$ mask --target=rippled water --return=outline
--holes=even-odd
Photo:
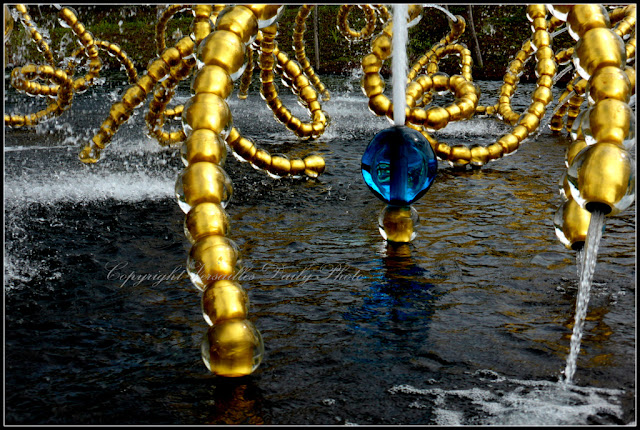
[[[360,158],[371,137],[390,123],[369,113],[355,77],[327,81],[333,98],[322,105],[332,119],[330,128],[318,141],[300,142],[275,122],[255,90],[246,101],[230,100],[236,127],[269,151],[301,155],[313,150],[326,156],[327,170],[318,180],[274,180],[229,156],[226,167],[235,187],[229,207],[233,239],[241,248],[244,267],[241,280],[251,299],[250,317],[265,338],[263,365],[250,377],[226,380],[210,375],[201,360],[199,346],[207,326],[200,312],[200,298],[184,271],[189,245],[183,233],[183,215],[173,196],[175,179],[182,168],[178,148],[162,148],[143,134],[143,111],[124,125],[98,165],[84,166],[76,159],[80,148],[104,119],[125,78],[107,78],[105,85],[75,97],[72,110],[35,130],[5,129],[5,408],[7,424],[513,424],[541,425],[635,423],[635,327],[636,227],[635,204],[620,216],[608,218],[598,257],[574,384],[566,387],[559,383],[569,349],[578,283],[575,252],[565,249],[554,235],[553,216],[561,202],[556,185],[563,173],[567,140],[544,131],[514,154],[476,171],[458,172],[441,163],[434,186],[415,206],[422,220],[413,244],[389,247],[378,233],[377,218],[384,205],[370,193],[360,175]],[[492,143],[509,128],[490,118],[451,124],[435,136],[449,143]],[[4,102],[8,112],[33,112],[40,101],[8,91]],[[483,104],[495,103],[499,83],[481,82]],[[522,110],[533,87],[525,86],[513,107]],[[294,98],[283,98],[297,114]],[[176,101],[185,102],[189,95],[182,91]]]

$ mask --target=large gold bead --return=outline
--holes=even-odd
[[[220,280],[206,287],[202,296],[201,303],[204,320],[211,326],[226,320],[235,319],[244,319],[247,315],[249,304],[249,298],[247,293],[237,282],[230,280]]]
[[[304,160],[299,158],[294,158],[289,161],[291,161],[291,165],[290,174],[295,177],[301,176],[305,171],[306,170],[306,166]]]
[[[616,99],[628,103],[630,99],[632,87],[627,74],[619,68],[614,66],[606,66],[596,70],[588,82],[587,89],[588,94],[591,103],[596,103],[601,100],[608,99]]]
[[[628,104],[622,101],[613,99],[607,99],[599,101],[590,111],[589,118],[591,134],[596,142],[606,141],[622,145],[629,133],[630,129],[630,123],[633,113]]]
[[[450,118],[449,112],[445,108],[439,107],[432,107],[427,112],[427,116],[426,120],[423,125],[427,128],[434,130],[438,130],[445,127],[448,123]]]
[[[583,37],[587,31],[596,28],[606,28],[610,27],[610,22],[608,13],[602,4],[576,4],[570,10],[567,17],[567,24],[569,32],[574,39],[578,40]]]
[[[224,68],[217,65],[207,65],[209,66],[204,66],[198,71],[193,80],[191,86],[192,92],[196,94],[201,93],[214,93],[223,99],[227,99],[233,90],[233,82],[228,72]]]
[[[193,130],[206,128],[219,134],[224,130],[226,130],[231,120],[231,113],[229,107],[223,98],[213,93],[199,93],[192,97],[185,107],[183,113],[183,126],[186,122],[185,132],[188,134]]]
[[[460,167],[466,165],[470,162],[472,157],[470,148],[464,145],[454,145],[451,149],[448,159],[450,161],[456,166]]]
[[[267,27],[271,25],[277,19],[280,12],[284,9],[284,5],[274,4],[249,4],[251,5],[244,5],[253,12],[257,19],[259,28],[262,29]]]
[[[383,94],[379,94],[370,98],[368,105],[369,109],[375,114],[379,116],[385,115],[389,110],[391,106],[391,102],[388,97]]]
[[[496,142],[488,146],[487,148],[489,159],[490,160],[496,160],[502,157],[504,153],[504,147],[500,144]]]
[[[520,117],[518,124],[526,127],[529,133],[533,133],[538,127],[540,123],[540,117],[534,114],[527,112]]]
[[[240,158],[245,161],[249,161],[253,159],[257,151],[256,145],[250,140],[246,138],[242,137],[230,144],[236,156]]]
[[[632,175],[633,161],[626,150],[614,143],[603,142],[587,147],[574,161],[577,172],[577,188],[579,195],[572,195],[583,207],[591,212],[596,209],[601,210],[606,214],[615,215],[629,205],[633,199],[634,191],[634,179]],[[632,196],[628,195],[631,188]]]
[[[480,167],[484,165],[489,161],[490,157],[489,151],[486,147],[479,145],[471,147],[470,152],[471,157],[470,160],[470,164],[475,167]]]
[[[223,236],[217,235],[207,235],[193,244],[190,250],[187,265],[188,272],[195,287],[201,290],[205,290],[206,286],[220,280],[231,280],[237,271],[240,257],[239,249],[233,241]]]
[[[218,235],[225,236],[229,233],[230,225],[228,216],[220,204],[212,202],[203,202],[191,208],[187,214],[184,223],[185,235],[192,244],[208,235]]]
[[[510,133],[505,135],[498,139],[496,143],[500,144],[503,148],[503,154],[509,154],[517,150],[519,146],[519,141],[517,137]]]
[[[569,198],[560,208],[554,222],[557,234],[559,238],[568,249],[578,250],[583,248],[585,243],[589,227],[591,217],[591,213],[583,208],[573,199]]]
[[[374,54],[368,54],[363,58],[361,63],[362,65],[362,70],[364,74],[376,73],[377,74],[380,70],[382,66],[382,61],[379,57]]]
[[[385,88],[385,82],[379,73],[370,73],[364,75],[361,81],[362,88],[365,95],[370,98],[379,95],[383,93]]]
[[[254,166],[260,169],[264,169],[268,168],[271,164],[271,156],[268,151],[261,148],[258,148],[255,153],[253,157],[250,161]]]
[[[216,22],[216,29],[230,31],[238,35],[244,44],[250,43],[251,40],[258,30],[258,21],[253,11],[243,6],[235,6],[222,13],[218,18]]]
[[[237,78],[242,72],[241,68],[245,63],[246,46],[238,35],[230,31],[222,30],[216,30],[208,36],[201,43],[198,49],[198,58],[206,65],[216,65],[225,69],[232,78]]]
[[[204,363],[211,372],[219,376],[228,377],[239,377],[251,374],[260,364],[264,351],[263,339],[250,321],[241,319],[230,319],[209,327],[202,346],[202,355]]]
[[[207,202],[226,204],[231,196],[232,190],[231,182],[228,176],[224,170],[216,164],[208,162],[199,162],[188,165],[182,174],[182,185],[185,201],[188,205],[192,207],[200,203]]]
[[[278,155],[273,155],[271,158],[271,165],[269,169],[270,173],[274,174],[281,177],[289,174],[291,170],[291,161],[284,156]]]
[[[205,161],[221,165],[225,163],[227,152],[226,145],[222,138],[216,133],[208,129],[204,128],[195,130],[187,139],[184,144],[186,151],[184,158],[188,164]]]
[[[626,60],[626,53],[623,40],[616,34],[608,28],[595,28],[586,32],[583,38],[580,39],[576,45],[574,53],[574,63],[581,77],[588,80],[593,73],[600,67],[613,66],[620,68],[624,67]]]

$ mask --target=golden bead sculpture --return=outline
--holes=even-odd
[[[130,83],[79,156],[84,163],[96,163],[119,128],[150,98],[145,118],[149,135],[163,145],[180,144],[180,155],[185,167],[176,181],[176,196],[184,215],[184,235],[191,245],[186,267],[194,285],[200,293],[203,317],[208,327],[200,349],[206,366],[217,376],[235,377],[251,374],[261,362],[264,348],[261,336],[249,319],[249,296],[236,279],[242,264],[239,248],[228,236],[232,230],[226,210],[234,189],[224,167],[228,152],[272,177],[316,178],[325,171],[325,159],[316,153],[302,158],[268,152],[240,133],[227,101],[239,79],[238,98],[247,98],[254,69],[260,76],[260,93],[275,118],[302,141],[319,138],[331,122],[318,100],[329,101],[329,94],[306,58],[304,39],[307,18],[315,5],[299,6],[293,30],[293,57],[277,45],[278,19],[286,6],[270,4],[242,5],[194,5],[171,5],[162,11],[156,24],[157,55],[139,76],[129,56],[117,44],[95,38],[71,8],[60,8],[60,22],[80,45],[65,61],[57,61],[51,46],[23,5],[5,7],[5,44],[14,25],[11,12],[44,57],[44,64],[27,64],[11,70],[9,82],[19,93],[42,97],[48,105],[34,113],[4,115],[6,127],[32,127],[66,112],[76,96],[97,83],[102,66],[100,51],[113,55],[125,69]],[[606,8],[601,5],[528,5],[525,11],[533,32],[509,61],[495,104],[479,106],[480,93],[472,78],[473,63],[469,49],[458,41],[467,25],[461,16],[449,20],[449,31],[410,67],[406,83],[406,125],[425,136],[438,158],[455,168],[476,169],[513,153],[540,128],[547,108],[554,101],[553,90],[559,65],[576,69],[560,96],[548,126],[555,134],[567,130],[569,137],[564,160],[567,170],[558,187],[564,201],[553,219],[557,236],[568,249],[579,250],[584,244],[592,210],[612,216],[626,209],[635,199],[635,166],[630,151],[635,144],[635,115],[630,103],[635,91],[636,5]],[[393,104],[385,94],[386,83],[380,72],[392,54],[393,29],[388,10],[382,5],[342,5],[336,16],[339,31],[350,41],[371,39],[360,63],[363,74],[361,83],[370,111],[377,116],[393,117]],[[466,121],[475,115],[494,116],[512,128],[489,145],[446,144],[434,136],[454,121]],[[416,236],[417,214],[413,208],[387,206],[378,219],[381,232],[389,242],[408,242]],[[518,113],[510,106],[526,64],[535,57],[536,85],[526,109]],[[190,35],[167,47],[165,40],[166,25],[176,12],[193,13]],[[276,75],[300,100],[310,117],[308,122],[294,116],[279,97]],[[576,43],[555,53],[552,47],[554,31],[564,24]],[[186,104],[169,107],[180,81],[191,78],[192,96]],[[450,76],[439,71],[445,57],[458,56],[459,74]],[[364,15],[365,26],[359,32],[350,27],[348,17],[356,6]],[[445,106],[430,106],[436,97],[448,90],[455,100]],[[420,5],[409,5],[409,22],[415,22],[422,12]],[[178,129],[163,129],[174,119],[182,122]],[[83,76],[74,76],[80,65],[87,69]],[[383,28],[376,34],[377,19]]]

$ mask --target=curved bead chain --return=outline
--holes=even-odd
[[[293,34],[293,42],[295,53],[295,57],[302,68],[304,73],[316,89],[322,96],[323,101],[330,101],[330,94],[314,70],[306,56],[305,50],[304,35],[306,28],[305,22],[312,9],[319,6],[302,5],[299,10],[295,20],[295,24]]]

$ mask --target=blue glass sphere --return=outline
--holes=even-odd
[[[434,181],[437,171],[437,159],[434,152],[426,138],[420,132],[405,126],[395,126],[381,131],[371,140],[362,157],[361,166],[363,177],[367,185],[375,195],[386,203],[392,205],[403,206],[411,204],[425,194]]]

